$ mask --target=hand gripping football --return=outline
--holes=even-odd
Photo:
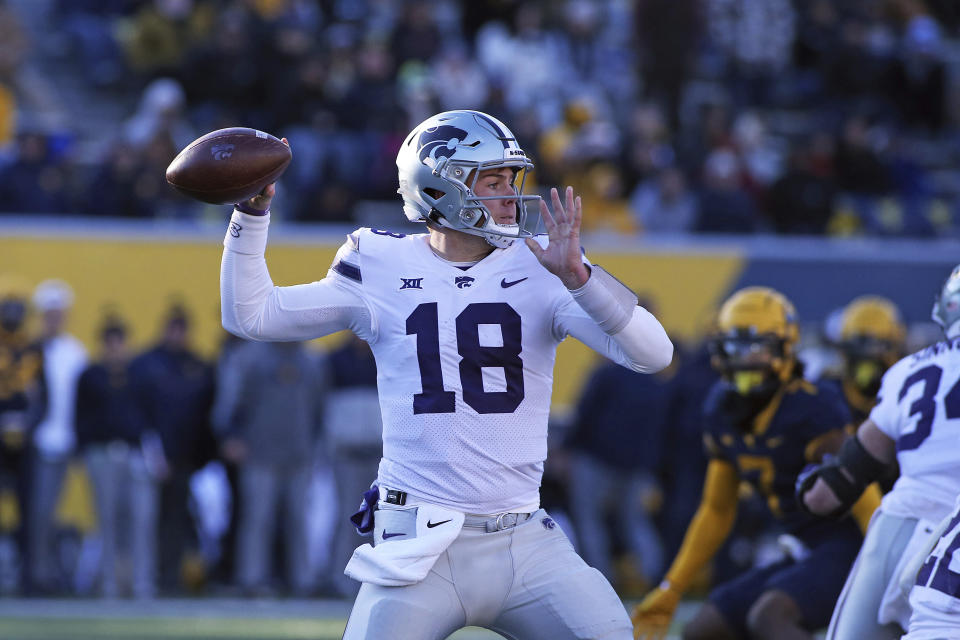
[[[176,189],[189,197],[212,204],[230,204],[242,202],[256,195],[266,186],[280,177],[292,159],[291,149],[276,137],[255,129],[236,127],[213,131],[192,142],[177,155],[166,170],[166,179]]]

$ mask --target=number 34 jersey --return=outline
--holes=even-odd
[[[949,511],[960,491],[960,339],[937,343],[902,359],[887,371],[883,379],[877,402],[869,417],[886,435],[896,441],[897,458],[900,466],[900,476],[891,492],[884,497],[882,505],[886,512],[903,517],[921,517],[937,522]]]
[[[570,333],[616,361],[618,348],[584,313],[556,276],[545,270],[522,241],[498,250],[464,271],[433,254],[425,234],[407,236],[362,228],[349,236],[337,255],[328,275],[361,297],[371,315],[370,336],[365,336],[376,357],[383,428],[383,452],[378,482],[469,513],[493,513],[537,507],[547,443],[547,430],[556,346]]]

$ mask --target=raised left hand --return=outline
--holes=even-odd
[[[567,186],[565,193],[565,205],[561,200],[557,188],[551,189],[551,198],[554,210],[552,214],[544,200],[540,201],[541,217],[548,233],[549,243],[546,249],[541,248],[535,239],[526,238],[527,245],[544,267],[559,278],[568,289],[572,290],[582,287],[589,277],[589,271],[581,258],[580,230],[582,211],[582,205],[580,196],[574,197],[573,187]]]

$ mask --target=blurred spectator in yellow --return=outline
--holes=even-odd
[[[537,170],[540,175],[539,181],[544,184],[561,184],[564,176],[569,170],[570,163],[576,163],[578,159],[571,153],[571,149],[575,148],[575,143],[586,125],[592,118],[591,110],[588,104],[582,101],[571,101],[564,108],[563,119],[559,124],[544,132],[538,143],[538,163]]]
[[[129,66],[135,71],[145,76],[175,72],[183,63],[189,50],[207,34],[213,22],[215,15],[213,4],[202,0],[154,0],[145,4],[137,14],[120,22],[119,39],[123,47]]]
[[[644,232],[663,233],[685,233],[691,230],[696,223],[698,215],[698,204],[696,196],[688,189],[686,177],[678,167],[667,167],[639,184],[631,195],[630,202],[631,212],[636,218],[638,228]]]
[[[148,471],[141,446],[141,429],[144,424],[129,371],[131,355],[127,339],[127,326],[120,318],[111,315],[106,318],[100,330],[100,359],[85,369],[78,382],[76,416],[78,446],[83,453],[94,494],[101,553],[99,571],[101,594],[114,599],[123,593],[119,558],[122,542],[126,540],[129,551],[129,574],[133,596],[140,599],[152,598],[156,590],[156,545],[159,490],[156,480]]]
[[[46,408],[46,387],[43,372],[43,350],[39,343],[32,342],[28,334],[27,321],[30,310],[30,289],[14,277],[0,278],[0,495],[5,506],[15,505],[15,510],[3,509],[1,524],[5,534],[15,527],[14,537],[20,568],[25,567],[29,552],[28,514],[31,453],[29,445],[32,435]],[[22,569],[18,581],[18,588],[28,595],[33,592],[28,572]]]
[[[584,205],[589,206],[594,215],[589,216],[589,222],[585,219],[582,228],[586,231],[610,231],[621,234],[630,234],[636,230],[635,222],[624,194],[623,178],[618,167],[612,163],[598,162],[589,168],[578,183]]]
[[[87,350],[80,341],[66,330],[74,296],[72,288],[63,280],[51,279],[40,283],[33,292],[33,308],[42,315],[40,341],[43,350],[44,372],[47,391],[47,405],[45,415],[33,434],[34,458],[29,516],[30,552],[28,567],[32,587],[39,592],[54,593],[66,590],[68,586],[56,561],[60,557],[56,544],[57,534],[53,520],[68,464],[76,445],[75,410],[77,381],[87,364]]]

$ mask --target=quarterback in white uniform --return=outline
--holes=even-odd
[[[960,490],[960,449],[957,445],[957,424],[949,424],[960,419],[960,265],[950,274],[934,304],[933,317],[943,328],[947,339],[901,359],[884,374],[876,405],[855,436],[846,442],[837,458],[800,479],[798,490],[806,507],[821,515],[841,512],[895,459],[900,465],[900,476],[872,519],[862,546],[834,612],[826,638],[844,640],[898,638],[910,619],[910,606],[898,584],[910,560],[926,543],[937,524],[949,513]]]
[[[441,639],[463,626],[484,626],[511,638],[595,638],[627,640],[632,628],[623,605],[600,573],[584,564],[553,520],[539,506],[539,486],[546,454],[547,428],[556,347],[568,334],[633,371],[653,373],[669,365],[673,347],[661,325],[623,284],[583,257],[579,240],[581,202],[568,187],[563,199],[552,189],[552,211],[536,196],[522,196],[523,181],[533,165],[504,124],[480,111],[451,111],[428,118],[406,137],[397,159],[404,212],[410,220],[426,222],[428,234],[407,235],[363,228],[347,236],[324,280],[293,287],[274,287],[264,259],[272,186],[235,210],[226,236],[221,272],[223,326],[241,337],[263,340],[303,340],[348,328],[370,344],[377,362],[379,399],[383,418],[383,454],[375,489],[366,493],[358,527],[373,530],[373,543],[358,547],[345,572],[363,583],[344,633],[345,638]],[[548,237],[534,237],[524,226],[528,201],[537,201]]]

